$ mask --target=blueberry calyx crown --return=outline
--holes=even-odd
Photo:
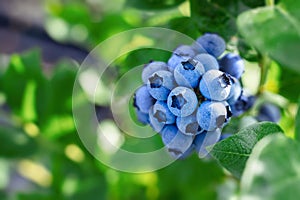
[[[157,113],[154,114],[154,117],[159,121],[157,122],[163,123],[167,121],[166,116],[166,114],[159,110],[155,112]]]
[[[221,128],[223,125],[225,121],[226,123],[226,116],[225,115],[221,115],[216,118],[216,123],[217,127]]]
[[[188,60],[180,63],[183,65],[183,66],[185,70],[194,70],[196,65],[197,65],[197,62],[196,62],[191,59]]]
[[[182,62],[182,64],[185,70],[194,70],[195,68],[195,66],[188,61],[186,62]]]
[[[198,123],[196,122],[195,122],[188,124],[186,127],[186,132],[189,133],[195,134],[200,131],[202,130]]]
[[[172,102],[171,107],[179,109],[179,110],[182,109],[182,108],[187,102],[185,98],[184,98],[182,94],[178,94],[180,95],[174,95],[170,98],[172,98]]]
[[[155,75],[149,78],[150,83],[150,87],[153,88],[159,88],[161,87],[163,82],[163,78],[159,76],[156,74]]]
[[[231,77],[229,77],[231,76],[225,73],[223,73],[219,78],[219,82],[222,88],[225,88],[229,86],[230,85],[232,85],[233,81]]]

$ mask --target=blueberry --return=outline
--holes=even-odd
[[[245,95],[242,90],[242,92],[237,101],[232,104],[230,104],[231,109],[233,117],[234,116],[238,116],[242,114],[246,111],[250,109],[253,105],[255,101],[255,97],[250,95],[250,96]]]
[[[219,62],[220,66],[220,70],[225,72],[238,79],[241,77],[244,72],[244,67],[245,69],[244,63],[242,59],[239,55],[232,53],[228,53],[224,57],[223,56]]]
[[[231,90],[232,80],[231,76],[225,73],[218,70],[209,70],[203,75],[201,80],[200,83],[199,88],[203,96],[209,99],[217,101],[223,101],[228,98]]]
[[[144,113],[148,113],[150,108],[154,105],[155,101],[155,100],[150,94],[147,89],[147,87],[148,86],[144,85],[142,86],[136,90],[134,97],[134,107],[135,107],[140,111]]]
[[[239,80],[234,77],[232,77],[232,83],[231,90],[229,96],[227,100],[228,103],[231,104],[235,103],[240,96],[242,92],[242,88],[240,83]]]
[[[182,160],[183,159],[187,158],[189,156],[194,152],[195,147],[192,143],[191,145],[178,159]]]
[[[195,114],[184,117],[177,117],[176,122],[178,129],[183,133],[187,135],[196,135],[203,132],[204,131],[199,125],[197,121],[196,114]]]
[[[160,133],[165,126],[166,124],[158,119],[158,118],[154,116],[155,114],[153,110],[153,106],[149,111],[149,122],[151,123],[149,123],[152,128],[155,132]]]
[[[193,142],[195,149],[199,157],[200,158],[204,158],[208,156],[209,152],[207,149],[207,147],[211,146],[217,143],[220,139],[221,133],[220,129],[218,129],[214,131],[205,132],[200,134],[196,136]]]
[[[207,54],[207,52],[201,44],[196,41],[197,42],[195,42],[190,46],[193,48],[197,55],[198,54]]]
[[[176,126],[172,125],[166,125],[161,132],[163,142],[167,148],[171,156],[176,157],[174,158],[179,158],[185,154],[185,152],[187,152],[191,146],[193,142],[193,138],[192,136],[188,136],[182,133],[178,130]]]
[[[189,59],[189,60],[185,62],[180,62],[182,63],[178,64],[174,71],[174,78],[178,85],[188,87],[194,88],[198,86],[201,77],[204,73],[204,69],[203,65],[199,62],[195,60],[191,59]]]
[[[146,84],[147,84],[148,79],[153,73],[158,71],[163,70],[167,71],[168,69],[168,67],[166,63],[158,61],[153,61],[146,65],[145,66],[142,72],[142,79],[145,85]]]
[[[158,101],[154,104],[153,109],[153,115],[157,120],[158,122],[167,124],[171,124],[175,123],[176,118],[170,111],[168,107],[166,102],[162,101]]]
[[[207,52],[208,53],[212,55],[217,58],[218,57],[225,51],[226,45],[225,41],[219,35],[210,33],[207,33],[197,39],[197,41]]]
[[[170,110],[175,116],[184,117],[190,115],[196,110],[198,103],[197,97],[194,91],[188,88],[179,86],[173,89],[170,93],[167,100],[167,103]]]
[[[191,58],[195,56],[196,54],[195,50],[190,46],[186,45],[180,45],[174,50],[172,55],[170,59],[168,61],[168,67],[170,71],[173,71],[179,63],[186,61]]]
[[[223,103],[224,107],[225,105],[226,111],[226,117],[223,127],[228,124],[232,116],[233,116],[232,113],[230,105],[225,101],[220,102]]]
[[[219,65],[217,59],[209,54],[199,54],[195,56],[194,59],[199,61],[200,62],[201,62],[205,69],[205,71],[208,71],[213,69],[218,70],[219,70]]]
[[[205,130],[209,131],[213,131],[217,129],[218,128],[222,128],[228,117],[227,112],[226,106],[222,102],[204,101],[200,106],[197,111],[197,120],[200,126]]]
[[[159,70],[161,71],[154,72],[148,79],[147,86],[148,90],[152,97],[158,100],[166,100],[171,90],[175,87],[175,83],[173,75],[171,72],[167,71]]]
[[[257,116],[257,120],[260,121],[269,121],[277,123],[280,120],[281,116],[280,109],[275,105],[271,103],[264,103],[260,106],[259,111]]]
[[[135,109],[135,110],[137,117],[138,121],[145,125],[149,124],[149,115],[148,113],[144,113],[137,109]]]

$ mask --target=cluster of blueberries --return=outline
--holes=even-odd
[[[232,53],[228,53],[221,57],[224,53],[226,45],[225,41],[219,36],[215,34],[207,33],[197,39],[195,43],[191,45],[181,45],[176,48],[167,63],[158,61],[153,61],[144,66],[142,73],[142,80],[144,84],[135,91],[134,100],[134,104],[138,120],[144,124],[150,124],[154,131],[160,134],[163,142],[166,146],[170,154],[176,158],[183,158],[192,153],[195,149],[200,157],[204,156],[208,153],[203,146],[215,143],[220,140],[220,134],[217,134],[228,122],[232,116],[239,116],[251,107],[254,102],[254,97],[245,93],[239,80],[244,72],[244,65],[243,61],[239,55]]]

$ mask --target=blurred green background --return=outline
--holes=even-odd
[[[226,39],[228,51],[240,52],[246,63],[245,85],[253,94],[258,91],[259,73],[258,63],[261,55],[245,42],[237,30],[236,20],[240,13],[264,5],[266,1],[256,0],[214,0],[210,1],[202,0],[28,0],[24,1],[14,0],[0,0],[0,147],[0,199],[110,199],[114,200],[155,199],[216,199],[220,200],[234,198],[238,191],[238,181],[225,171],[212,160],[200,160],[195,154],[185,160],[180,160],[165,168],[154,172],[142,174],[133,174],[116,171],[104,165],[94,158],[84,147],[77,134],[72,115],[72,90],[78,67],[91,50],[102,41],[117,33],[134,28],[149,26],[164,27],[179,31],[195,39],[205,32],[216,32]],[[271,69],[263,89],[267,91],[265,99],[274,99],[279,106],[286,108],[280,123],[288,136],[293,137],[294,119],[296,112],[296,102],[299,95],[298,89],[289,85],[299,83],[299,76],[287,70],[286,73],[281,73],[281,66],[272,61]],[[119,77],[135,66],[154,60],[166,61],[171,53],[147,49],[133,52],[120,58],[114,62],[114,76]],[[100,114],[99,121],[112,124],[112,115],[109,108],[108,89],[106,83],[101,87],[102,97],[95,107]],[[154,147],[163,145],[159,139],[147,145]],[[239,126],[236,121],[228,131],[236,131]],[[294,74],[287,78],[287,74]]]

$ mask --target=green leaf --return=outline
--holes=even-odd
[[[55,195],[44,193],[45,194],[41,193],[40,193],[34,192],[36,193],[21,193],[17,194],[17,199],[20,200],[51,200],[57,198]]]
[[[241,199],[253,199],[276,200],[283,200],[281,199],[291,200],[298,199],[300,196],[299,183],[300,185],[300,146],[297,142],[282,135],[277,134],[268,136],[261,140],[255,147],[248,161],[243,175],[241,181]]]
[[[282,132],[282,130],[277,124],[269,122],[260,122],[247,127],[243,129],[236,134],[226,139],[221,141],[214,146],[211,150],[211,154],[218,162],[235,176],[239,178],[244,170],[245,164],[252,151],[253,148],[258,141],[264,137],[268,135]]]
[[[299,97],[298,108],[298,109],[295,121],[295,136],[294,136],[296,140],[300,141],[300,99]]]
[[[279,94],[280,94],[288,99],[293,102],[297,102],[300,94],[300,91],[298,87],[296,86],[300,85],[300,75],[289,69],[281,67],[281,73],[279,83],[280,83],[279,88]]]
[[[300,1],[294,0],[284,0],[276,6],[272,6],[260,8],[245,12],[239,16],[237,22],[239,31],[249,44],[258,49],[261,53],[269,55],[273,59],[278,62],[283,66],[294,70],[300,73],[300,66],[299,68],[300,58],[298,54],[300,47],[300,16],[299,12],[300,6]]]
[[[184,2],[186,0],[142,0],[144,1],[138,0],[127,0],[126,4],[127,6],[134,7],[140,9],[152,10],[155,9],[165,9],[169,8],[174,7]]]
[[[224,38],[227,41],[233,36],[237,34],[236,19],[238,14],[248,8],[244,6],[237,0],[209,0],[211,1],[203,0],[190,0],[191,8],[191,16],[195,21],[200,32],[204,33],[207,32],[213,32],[218,34]]]
[[[37,146],[34,140],[27,135],[20,129],[15,128],[7,126],[0,126],[0,139],[1,143],[0,150],[0,157],[15,158],[24,157],[32,154],[36,151],[37,147]]]
[[[157,172],[159,178],[158,181],[158,188],[160,188],[160,197],[157,199],[182,199],[186,200],[203,199],[217,199],[216,188],[216,184],[224,180],[225,175],[221,168],[214,162],[199,159],[199,158],[195,153],[194,155],[182,161],[178,160],[171,165]],[[170,183],[177,183],[175,184],[168,184]]]
[[[40,123],[40,127],[43,133],[47,136],[51,138],[57,138],[65,134],[69,133],[73,133],[75,129],[74,122],[72,116],[72,98],[73,86],[75,81],[77,70],[78,69],[76,65],[73,61],[66,61],[62,61],[56,65],[52,76],[49,81],[49,85],[47,89],[48,98],[38,104],[38,110],[40,114],[40,118],[39,119]]]
[[[46,92],[45,88],[47,81],[42,72],[41,62],[40,55],[39,51],[33,50],[34,51],[27,52],[20,56],[18,55],[13,55],[8,68],[4,74],[1,81],[2,89],[6,97],[7,102],[10,107],[15,114],[19,116],[25,121],[36,121],[38,116],[37,111],[36,105],[43,103],[46,96]]]
[[[187,35],[193,38],[197,38],[199,35],[197,27],[197,23],[196,22],[193,18],[187,17],[181,17],[177,18],[174,18],[170,20],[169,20],[168,24],[168,28],[178,31]]]
[[[243,3],[248,6],[252,8],[259,7],[260,6],[264,6],[265,2],[265,0],[242,0]]]

